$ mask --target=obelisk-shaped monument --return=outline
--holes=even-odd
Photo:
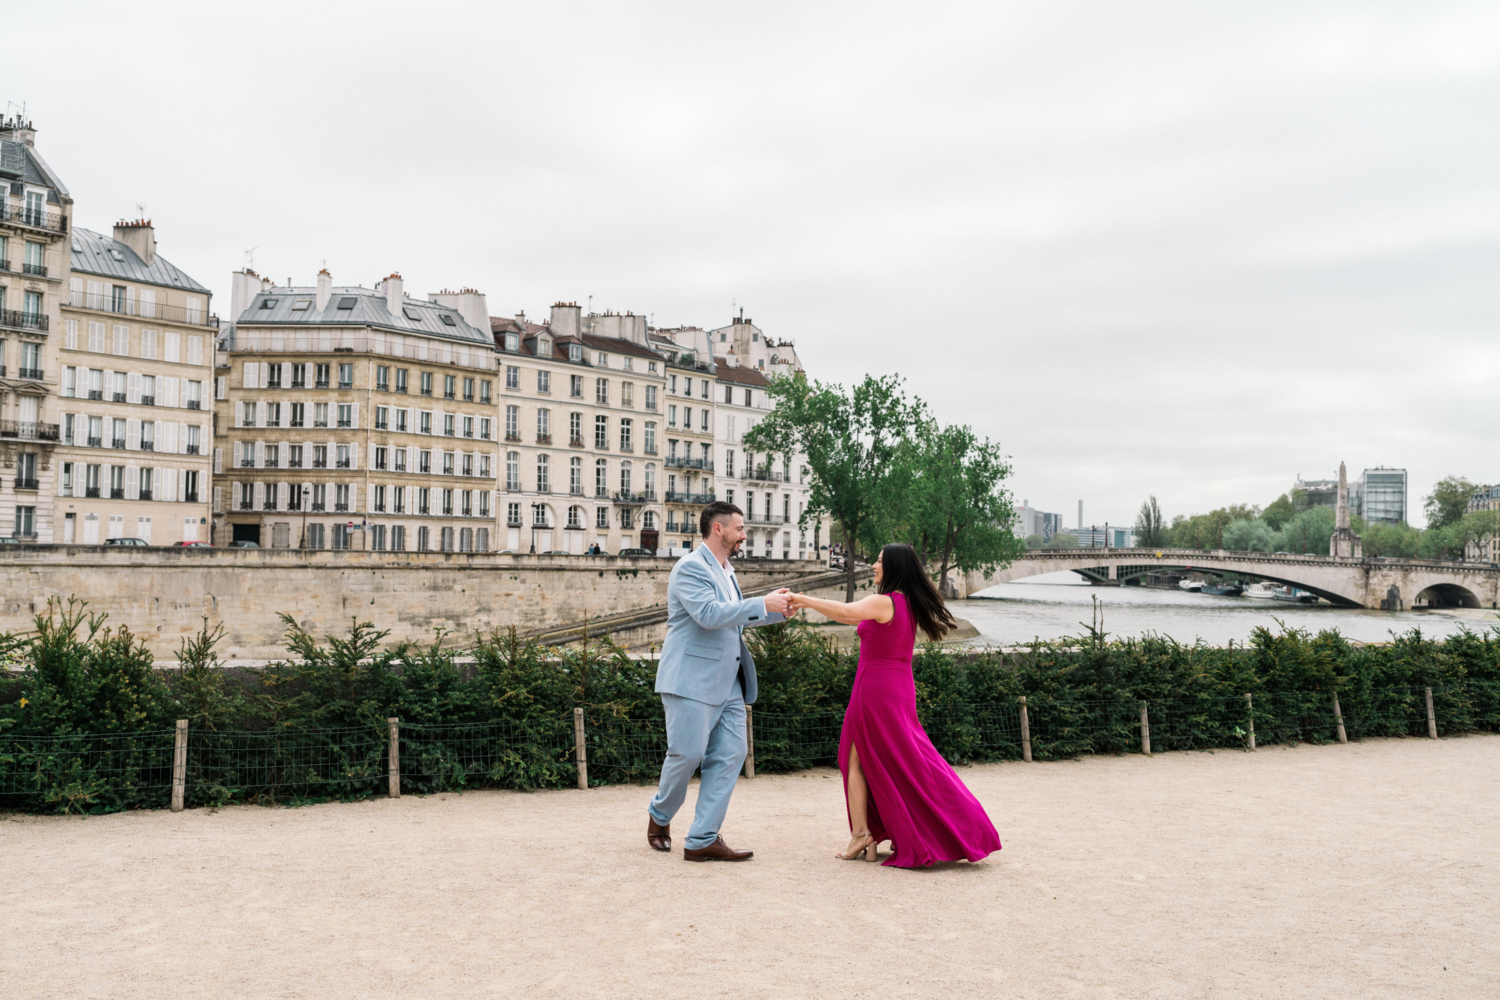
[[[1362,558],[1362,544],[1360,538],[1351,528],[1348,501],[1347,475],[1345,464],[1341,461],[1339,471],[1336,514],[1336,528],[1330,540],[1330,555],[1334,557],[1349,558]]]

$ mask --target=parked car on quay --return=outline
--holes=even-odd
[[[117,537],[104,540],[104,544],[108,546],[127,547],[149,547],[149,543],[142,539],[137,537]]]
[[[213,547],[212,543],[201,541],[182,541],[174,543],[172,547]]]

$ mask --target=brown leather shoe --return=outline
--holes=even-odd
[[[670,836],[670,824],[664,826],[658,825],[648,812],[648,820],[647,837],[648,843],[655,851],[670,852],[672,848]]]
[[[742,851],[733,850],[723,841],[722,837],[717,837],[714,843],[705,848],[699,849],[684,849],[684,859],[690,861],[726,861],[735,862],[747,860],[753,857],[753,851],[746,850]]]

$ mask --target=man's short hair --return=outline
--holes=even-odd
[[[705,506],[700,515],[700,531],[702,537],[707,538],[711,532],[711,528],[714,521],[723,519],[736,514],[743,516],[743,511],[734,504],[724,501],[714,501]]]

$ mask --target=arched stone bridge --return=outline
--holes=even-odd
[[[987,580],[980,573],[969,573],[959,587],[963,597],[994,585],[1067,569],[1078,572],[1100,584],[1117,584],[1154,572],[1194,571],[1217,576],[1231,574],[1293,586],[1312,593],[1339,606],[1400,611],[1424,606],[1496,607],[1500,599],[1500,565],[1488,563],[1462,563],[1378,558],[1348,559],[1314,555],[1285,555],[1217,550],[1133,549],[1078,549],[1032,550]]]

